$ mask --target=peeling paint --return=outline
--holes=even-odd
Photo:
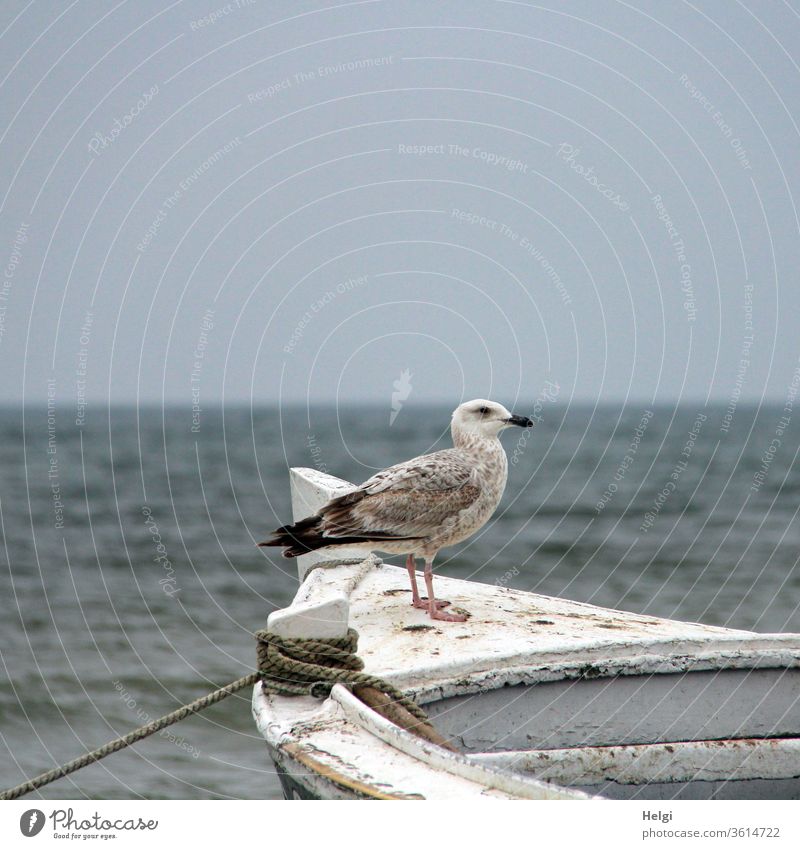
[[[572,686],[587,688],[605,680],[627,681],[677,673],[800,669],[800,635],[753,633],[598,608],[593,605],[438,576],[437,594],[470,609],[471,620],[434,627],[425,613],[410,606],[406,569],[384,565],[375,556],[341,565],[321,555],[296,595],[296,604],[324,603],[334,592],[348,597],[346,625],[359,631],[359,650],[367,672],[386,678],[425,705],[456,697],[495,692],[519,685],[577,682]],[[338,685],[330,698],[321,702],[305,697],[270,696],[254,688],[253,713],[275,759],[312,795],[341,798],[380,794],[410,798],[586,798],[585,794],[565,790],[557,784],[616,784],[632,779],[647,783],[656,770],[665,771],[670,781],[705,780],[793,780],[800,772],[800,741],[755,739],[647,742],[637,745],[545,749],[466,756],[430,746],[382,719]],[[292,475],[296,520],[350,485],[314,471],[294,469]]]

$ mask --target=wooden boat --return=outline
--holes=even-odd
[[[279,774],[287,798],[477,799],[704,798],[800,799],[800,635],[756,633],[638,615],[506,588],[437,576],[437,591],[472,614],[466,623],[434,622],[411,605],[406,571],[357,552],[337,552],[336,561],[322,551],[299,559],[302,584],[291,606],[270,616],[268,628],[286,637],[341,637],[349,626],[360,632],[358,652],[366,671],[389,680],[424,707],[436,729],[458,749],[450,752],[390,722],[340,684],[325,698],[268,695],[256,684],[252,711]],[[294,519],[305,517],[353,485],[310,469],[291,470]]]

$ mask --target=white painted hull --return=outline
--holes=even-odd
[[[435,727],[460,750],[453,754],[391,724],[339,685],[328,699],[268,696],[255,686],[253,712],[289,798],[487,799],[492,798],[800,798],[800,635],[765,635],[644,616],[437,576],[437,594],[472,613],[466,623],[431,622],[424,611],[411,608],[405,569],[382,565],[376,558],[327,567],[319,565],[307,576],[292,606],[269,620],[280,628],[354,627],[360,634],[359,651],[368,672],[382,676],[415,697],[427,710]],[[325,476],[293,469],[293,497],[297,519],[326,497]]]

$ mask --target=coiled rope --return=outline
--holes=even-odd
[[[384,693],[422,723],[429,723],[427,715],[414,701],[384,679],[361,672],[365,664],[357,655],[358,633],[350,627],[346,637],[322,640],[282,638],[268,631],[257,631],[259,669],[264,672],[263,685],[265,690],[282,695],[309,695],[320,697],[328,696],[334,684],[339,683],[348,685],[352,688],[371,687]]]
[[[281,695],[309,695],[320,698],[328,696],[333,686],[339,682],[351,688],[372,688],[388,696],[392,703],[408,712],[418,721],[405,726],[435,743],[437,736],[423,710],[411,699],[384,679],[361,672],[365,664],[356,654],[359,635],[352,627],[344,638],[314,639],[284,638],[266,630],[256,631],[258,670],[239,679],[103,745],[67,763],[0,793],[0,800],[16,799],[102,759],[196,713],[261,680],[263,689],[268,692]]]

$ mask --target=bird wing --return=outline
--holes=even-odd
[[[417,457],[390,467],[377,473],[362,484],[358,489],[370,494],[380,493],[389,489],[440,492],[459,488],[468,483],[472,476],[472,469],[460,452],[454,449],[448,449]]]
[[[319,512],[323,519],[323,535],[327,537],[356,536],[361,534],[382,535],[388,538],[417,538],[426,537],[441,529],[443,524],[471,505],[479,497],[480,489],[472,468],[456,450],[449,449],[412,459],[379,472],[352,492],[331,501]]]

